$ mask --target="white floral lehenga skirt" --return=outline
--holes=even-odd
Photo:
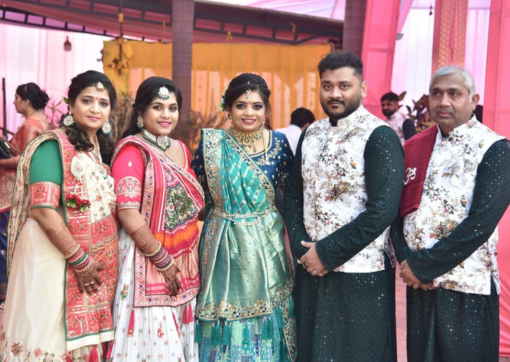
[[[66,342],[64,315],[65,273],[66,261],[63,255],[50,241],[37,222],[29,218],[24,225],[19,237],[14,254],[9,280],[8,290],[0,337],[0,362],[10,361],[67,362],[68,351],[70,351],[72,361],[88,361],[92,346],[79,347],[80,341],[72,342]],[[102,333],[101,340],[109,340],[113,339],[113,331]],[[102,355],[101,343],[97,347],[100,355]]]
[[[183,362],[198,361],[198,346],[194,341],[194,322],[188,317],[190,306],[194,315],[196,299],[177,307],[163,306],[133,308],[134,292],[134,270],[135,244],[123,228],[120,233],[119,247],[120,269],[114,305],[115,331],[115,340],[111,355],[112,361],[160,361]]]

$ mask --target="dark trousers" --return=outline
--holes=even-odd
[[[491,285],[491,295],[470,294],[439,288],[432,291],[426,291],[418,289],[407,288],[407,353],[409,362],[497,362],[499,358],[499,297],[496,292],[494,284]]]
[[[299,264],[296,270],[295,306],[298,335],[298,362],[326,361],[367,362],[391,362],[396,361],[395,285],[395,272],[386,257],[385,271],[369,273],[354,273],[332,272],[322,277],[314,277],[309,274]]]

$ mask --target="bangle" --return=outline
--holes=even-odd
[[[64,256],[65,259],[67,259],[71,258],[74,254],[78,252],[78,250],[82,247],[78,244],[75,249],[71,251],[68,255]]]
[[[91,264],[91,260],[88,254],[82,249],[76,253],[72,257],[68,259],[69,262],[73,267],[76,271],[81,272],[87,270],[88,268]]]
[[[145,256],[150,258],[155,256],[155,255],[159,253],[162,248],[161,242],[160,244],[159,242],[159,246],[155,252],[151,254],[146,254],[145,252]]]
[[[92,262],[91,262],[90,258],[87,259],[88,263],[85,267],[80,269],[74,268],[75,270],[75,272],[80,273],[87,271],[92,266]]]
[[[170,262],[167,266],[163,267],[160,267],[156,266],[156,269],[159,271],[164,271],[170,268],[174,263],[174,259],[172,258],[171,257]]]

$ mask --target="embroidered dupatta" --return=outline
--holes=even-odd
[[[275,308],[292,292],[293,284],[284,241],[285,231],[282,218],[274,206],[275,191],[271,182],[260,168],[230,135],[222,130],[205,129],[202,137],[205,169],[209,191],[213,202],[209,203],[200,246],[201,264],[201,289],[195,313],[198,319],[206,321],[214,321],[220,318],[230,321],[271,314]]]
[[[135,250],[135,284],[134,307],[164,306],[177,306],[187,303],[197,295],[200,284],[198,261],[198,245],[200,233],[197,223],[198,214],[204,205],[204,196],[203,191],[194,174],[174,163],[162,152],[136,137],[132,136],[121,141],[114,152],[112,164],[122,148],[128,145],[135,145],[141,152],[145,162],[145,178],[143,182],[143,194],[140,212],[152,231],[155,237],[172,256],[176,264],[181,270],[178,275],[181,286],[180,293],[174,297],[170,297],[162,275],[137,246]]]
[[[63,165],[62,206],[64,210],[66,224],[74,238],[93,259],[104,264],[105,268],[100,274],[103,282],[98,291],[92,294],[79,292],[78,285],[74,270],[66,264],[65,283],[64,319],[66,332],[67,347],[69,351],[85,346],[96,344],[113,339],[113,329],[112,306],[116,283],[118,266],[118,228],[114,212],[105,212],[103,217],[96,219],[89,209],[81,211],[77,208],[69,208],[64,201],[73,193],[78,192],[81,198],[89,200],[94,208],[94,203],[98,203],[100,208],[114,210],[113,205],[105,203],[102,197],[92,198],[88,196],[94,193],[87,189],[85,178],[89,176],[89,172],[97,172],[97,167],[92,170],[85,167],[82,177],[77,177],[71,170],[71,164],[79,158],[79,154],[68,140],[63,130],[58,129],[50,132],[45,133],[29,142],[21,156],[18,165],[15,186],[8,230],[8,245],[7,264],[9,273],[12,264],[16,243],[28,216],[30,197],[29,186],[31,158],[39,146],[45,141],[54,140],[58,142]],[[104,165],[94,164],[104,169],[110,178],[110,169]],[[113,194],[113,179],[110,192]]]

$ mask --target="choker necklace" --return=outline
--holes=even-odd
[[[143,129],[142,134],[144,139],[148,141],[151,144],[162,150],[164,152],[170,148],[171,146],[171,141],[169,137],[165,135],[157,136],[154,135],[149,132],[145,129]]]
[[[244,149],[247,152],[249,152],[251,148],[255,154],[257,152],[256,147],[256,142],[262,138],[263,136],[262,130],[260,130],[250,134],[243,133],[235,130],[236,129],[232,129],[232,131],[235,137],[239,143]]]

